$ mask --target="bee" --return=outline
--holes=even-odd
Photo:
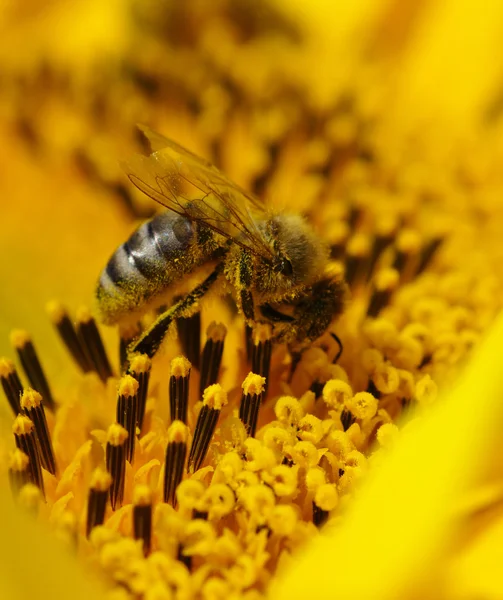
[[[261,322],[270,323],[274,341],[300,347],[320,337],[343,309],[346,287],[342,280],[328,274],[328,249],[301,215],[269,212],[264,202],[248,193],[230,180],[214,166],[173,141],[145,127],[140,127],[150,146],[150,155],[135,155],[122,166],[131,182],[141,191],[167,209],[144,223],[113,254],[99,279],[96,295],[101,320],[108,325],[137,319],[150,308],[161,305],[167,292],[177,293],[186,281],[197,282],[159,315],[152,325],[130,343],[128,354],[141,353],[153,357],[175,319],[189,316],[198,310],[200,300],[211,290],[230,295],[249,327]]]

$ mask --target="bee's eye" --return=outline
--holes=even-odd
[[[291,262],[287,259],[283,258],[280,264],[281,266],[280,271],[283,275],[287,276],[291,276],[293,273],[293,268]]]

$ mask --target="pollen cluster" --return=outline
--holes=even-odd
[[[34,65],[29,77],[6,72],[11,98],[6,100],[1,118],[35,155],[64,161],[78,186],[99,190],[133,220],[153,215],[154,206],[129,186],[116,164],[118,144],[122,153],[140,149],[135,122],[146,121],[173,138],[186,127],[193,132],[196,149],[255,195],[272,198],[310,221],[331,255],[326,274],[344,281],[348,291],[343,313],[312,344],[276,344],[274,323],[257,322],[253,329],[223,300],[211,298],[193,315],[176,319],[177,336],[169,334],[156,357],[127,354],[127,347],[157,316],[152,313],[120,328],[104,341],[102,327],[87,307],[73,313],[54,301],[46,308],[56,336],[78,371],[69,390],[44,369],[44,341],[23,330],[13,330],[10,341],[16,360],[0,357],[0,378],[12,433],[2,441],[1,473],[19,506],[43,523],[96,575],[112,599],[173,600],[265,597],[275,577],[289,567],[310,540],[341,524],[368,472],[384,460],[399,438],[403,424],[421,418],[436,402],[439,391],[451,385],[503,304],[503,280],[499,277],[503,215],[500,144],[477,128],[463,135],[448,128],[433,148],[421,127],[405,130],[390,121],[378,71],[365,65],[331,91],[330,101],[296,65],[307,64],[309,44],[301,27],[266,3],[229,2],[193,3],[196,14],[179,2],[164,11],[153,3],[137,3],[138,17],[123,55],[107,69],[73,79],[50,64]],[[61,135],[54,140],[46,129],[56,118]],[[30,108],[33,97],[42,100],[36,112]],[[324,298],[303,299],[307,308]],[[173,286],[173,297],[186,292]]]

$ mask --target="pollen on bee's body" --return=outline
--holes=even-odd
[[[163,494],[164,502],[174,505],[176,496],[176,491],[183,477],[184,466],[187,453],[188,429],[186,425],[180,420],[174,420],[167,431],[168,442],[166,447]]]
[[[373,287],[369,304],[367,311],[367,316],[371,318],[376,318],[384,307],[388,305],[392,295],[399,285],[400,280],[400,276],[397,270],[390,268],[386,268],[380,270],[376,275],[373,282]]]
[[[137,380],[132,375],[126,375],[121,378],[118,387],[117,396],[116,419],[119,424],[127,430],[128,434],[124,444],[126,454],[126,458],[132,465],[135,449],[136,431],[138,411],[138,395],[139,385]]]
[[[107,433],[106,454],[106,465],[108,473],[112,476],[112,482],[109,492],[112,511],[122,504],[124,494],[126,461],[126,449],[125,445],[128,435],[128,431],[117,422],[109,426]]]
[[[138,383],[137,402],[137,415],[136,419],[138,427],[141,433],[143,426],[147,399],[152,361],[147,355],[137,354],[131,360],[128,373],[136,379]]]
[[[11,342],[18,354],[20,361],[27,376],[33,388],[40,392],[44,398],[47,407],[51,410],[55,410],[55,404],[53,396],[33,343],[28,333],[23,330],[14,330],[11,334]]]
[[[77,312],[77,332],[79,340],[88,360],[92,366],[94,370],[104,382],[113,375],[109,360],[100,334],[94,318],[86,307],[81,307]]]
[[[170,369],[171,373],[169,383],[170,416],[172,421],[178,420],[187,423],[188,404],[189,396],[189,388],[191,368],[191,363],[183,356],[173,358],[171,362]]]
[[[143,542],[143,551],[146,556],[150,553],[152,541],[152,523],[153,501],[153,495],[151,489],[146,485],[138,485],[134,488],[133,495],[133,532],[134,538]]]
[[[0,358],[0,380],[7,400],[15,416],[21,412],[20,399],[23,389],[22,385],[13,362],[6,358]]]
[[[42,466],[49,472],[54,475],[56,474],[56,462],[51,437],[48,426],[41,394],[36,391],[29,388],[25,389],[21,397],[20,405],[25,414],[30,418],[34,425],[38,442],[38,446]]]
[[[52,301],[47,304],[46,309],[50,318],[57,330],[65,346],[74,360],[83,372],[86,373],[93,370],[93,366],[90,362],[86,353],[80,341],[76,330],[65,308],[58,301]]]
[[[223,353],[225,339],[227,332],[226,327],[220,323],[213,322],[208,326],[207,333],[207,339],[202,353],[201,360],[200,393],[203,394],[205,389],[209,386],[215,384],[217,381]]]
[[[92,472],[87,505],[86,528],[86,536],[88,538],[93,528],[104,523],[106,508],[110,487],[112,483],[112,477],[108,472],[99,467]]]
[[[16,447],[28,456],[29,461],[30,481],[39,488],[42,494],[45,495],[41,466],[41,461],[34,424],[27,416],[20,414],[14,421],[12,430],[15,438]]]
[[[206,455],[211,439],[215,430],[222,407],[227,404],[227,394],[219,384],[213,384],[204,390],[203,399],[203,405],[199,413],[190,450],[187,468],[188,473],[192,473],[198,470],[202,464]]]
[[[264,394],[266,378],[250,372],[245,379],[242,385],[243,392],[242,393],[239,412],[239,417],[245,427],[247,434],[251,437],[255,436],[259,410]]]

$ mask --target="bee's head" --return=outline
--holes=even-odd
[[[264,234],[274,253],[275,260],[269,265],[267,279],[263,284],[270,288],[274,286],[278,291],[287,291],[301,285],[306,285],[318,278],[324,267],[328,256],[326,247],[300,215],[277,215],[268,220],[265,226]]]

